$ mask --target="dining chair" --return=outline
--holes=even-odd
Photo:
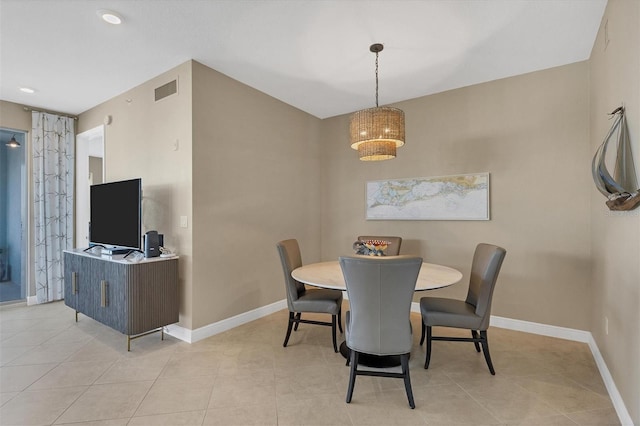
[[[480,352],[480,345],[491,374],[496,375],[490,356],[487,333],[490,321],[491,304],[495,286],[500,269],[506,254],[506,250],[498,246],[482,243],[477,245],[474,253],[467,296],[466,300],[432,297],[421,297],[420,302],[422,325],[420,346],[425,340],[426,333],[426,354],[424,368],[428,368],[431,355],[431,344],[433,340],[473,342],[477,352]],[[471,330],[472,338],[440,336],[432,336],[432,326],[440,326]]]
[[[294,324],[296,332],[300,323],[304,323],[327,326],[331,326],[334,351],[338,352],[336,337],[336,322],[342,334],[341,309],[343,296],[341,291],[325,289],[307,289],[304,284],[296,280],[291,276],[291,272],[302,265],[302,258],[297,240],[289,239],[278,242],[277,246],[284,274],[285,284],[289,314],[288,326],[283,346],[287,346]],[[326,313],[332,315],[332,322],[301,319],[302,313]]]
[[[395,256],[399,255],[401,245],[402,241],[402,238],[397,236],[358,236],[357,239],[358,241],[377,240],[387,241],[388,243],[387,249],[384,252],[386,256]]]
[[[339,258],[345,281],[350,307],[346,314],[345,330],[346,344],[349,351],[350,374],[346,402],[351,403],[357,375],[399,378],[403,379],[410,408],[415,408],[408,363],[412,344],[412,331],[410,319],[410,311],[417,278],[422,264],[422,258],[413,256],[393,257],[350,257],[344,256]],[[379,356],[395,355],[400,357],[401,373],[378,370],[358,369],[360,354]]]

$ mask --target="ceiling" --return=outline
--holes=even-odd
[[[368,50],[372,42],[385,44],[379,56],[379,105],[383,105],[466,86],[588,59],[606,6],[605,0],[186,0],[0,0],[0,99],[49,110],[77,115],[186,61],[193,59],[321,119],[375,106],[375,55]],[[97,9],[110,9],[122,15],[124,23],[116,27],[98,19]],[[37,91],[29,95],[17,90],[24,85]]]

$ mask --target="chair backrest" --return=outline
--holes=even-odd
[[[294,311],[292,302],[297,300],[300,294],[304,293],[305,289],[304,285],[291,276],[291,272],[302,265],[302,259],[298,243],[296,239],[289,239],[277,242],[277,248],[279,253],[284,275],[288,306],[290,311]]]
[[[399,255],[401,245],[402,241],[402,238],[397,236],[358,236],[358,241],[375,240],[381,240],[386,241],[389,243],[385,252],[385,255],[390,256],[395,256]]]
[[[471,271],[468,293],[466,298],[466,302],[476,307],[475,313],[482,318],[481,323],[481,330],[486,330],[489,325],[492,299],[495,286],[500,269],[506,254],[506,250],[503,247],[482,243],[477,245],[474,254]]]
[[[345,256],[340,258],[340,264],[344,275],[350,308],[348,329],[346,333],[347,346],[355,351],[378,355],[397,355],[411,352],[412,338],[410,318],[410,310],[416,282],[422,263],[422,258],[413,256],[393,257],[357,257]]]

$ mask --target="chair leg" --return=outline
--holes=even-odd
[[[424,369],[428,369],[430,361],[431,354],[432,336],[432,327],[430,326],[426,326],[426,353]]]
[[[341,314],[341,310],[340,308],[338,315],[338,324],[340,332],[341,333],[343,334],[344,333],[342,325]]]
[[[337,320],[336,315],[332,315],[332,323],[331,327],[332,331],[332,338],[333,342],[334,352],[338,352],[336,336],[336,324]]]
[[[354,350],[350,350],[350,364],[351,362],[350,375],[348,389],[346,399],[346,404],[351,402],[356,379],[359,354]]]
[[[495,376],[495,371],[492,363],[489,351],[487,335],[486,329],[485,331],[480,331],[480,334],[482,338],[482,342],[481,340],[483,352],[487,364],[491,374]]]
[[[471,330],[472,336],[472,338],[477,339],[479,338],[478,334],[476,330]],[[481,351],[479,342],[478,341],[474,341],[474,344],[477,352],[479,352]]]
[[[413,396],[410,378],[409,369],[409,354],[402,354],[401,357],[402,372],[406,391],[409,404],[412,410],[415,408],[415,404]]]
[[[295,320],[296,320],[295,324],[294,331],[297,331],[299,326],[299,321],[301,317],[301,313],[300,312],[296,314],[296,316]]]
[[[425,338],[425,326],[426,328],[424,321],[421,321],[421,337],[419,345],[421,346],[424,342]]]
[[[294,314],[293,312],[289,312],[289,316],[288,325],[286,336],[282,347],[286,347],[291,334],[291,333],[295,319],[294,318]]]

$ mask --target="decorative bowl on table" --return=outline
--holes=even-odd
[[[389,242],[381,240],[366,240],[364,241],[356,241],[353,245],[353,249],[357,252],[355,253],[361,255],[376,256],[385,256],[385,250],[387,249]]]

